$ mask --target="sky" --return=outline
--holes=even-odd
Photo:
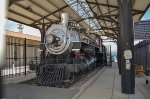
[[[26,34],[32,35],[40,37],[40,31],[31,27],[24,25],[23,28],[24,26],[23,33]],[[6,20],[5,25],[5,29],[8,30],[17,32],[20,30],[17,29],[18,23],[12,22],[14,21]],[[116,56],[117,46],[115,43],[111,42],[106,42],[108,43],[104,43],[104,45],[111,45],[112,51],[114,56],[115,54]],[[150,19],[150,8],[148,8],[148,9],[144,15],[141,20],[146,20]],[[142,40],[136,40],[135,43],[136,44],[140,41]]]
[[[150,6],[144,15],[141,20],[146,20],[150,19]]]
[[[37,29],[24,25],[23,26],[23,33],[26,34],[27,34],[40,37],[40,31]],[[18,23],[8,20],[6,20],[5,25],[5,30],[11,30],[9,31],[19,32],[18,28],[17,30],[18,24]]]

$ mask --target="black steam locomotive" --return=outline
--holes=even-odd
[[[81,39],[76,30],[72,27],[66,26],[66,21],[65,21],[60,24],[55,24],[50,27],[47,31],[45,37],[45,43],[44,43],[47,50],[47,55],[44,61],[39,64],[37,68],[37,80],[39,84],[46,86],[50,86],[61,85],[65,83],[69,83],[73,81],[76,77],[76,75],[80,75],[85,73],[89,71],[102,64],[104,60],[104,49],[102,52],[102,43],[100,43],[101,39],[97,40],[99,44],[99,46],[86,43],[81,41]]]

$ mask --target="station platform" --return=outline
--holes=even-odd
[[[113,64],[112,68],[106,68],[104,72],[102,72],[94,82],[89,86],[88,87],[86,90],[77,96],[76,95],[76,99],[150,99],[150,85],[146,84],[148,85],[145,84],[145,79],[143,78],[136,78],[135,94],[125,94],[121,93],[121,77],[118,72],[117,63],[113,63]]]

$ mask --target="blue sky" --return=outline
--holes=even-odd
[[[144,15],[141,20],[145,20],[150,19],[150,6]]]
[[[6,30],[9,30],[17,32],[16,29],[17,23],[14,22],[9,20],[6,20],[5,27]]]

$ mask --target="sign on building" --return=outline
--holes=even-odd
[[[135,39],[141,39],[146,40],[150,40],[150,20],[146,20],[148,21],[142,21],[134,22],[134,35]]]

